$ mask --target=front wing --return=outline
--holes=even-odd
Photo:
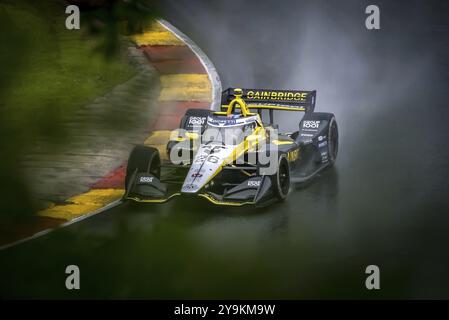
[[[225,167],[220,174],[215,177],[207,186],[198,192],[193,194],[186,194],[181,192],[182,180],[170,175],[160,179],[148,173],[138,173],[130,182],[127,193],[123,196],[125,200],[131,200],[136,202],[151,203],[164,203],[178,197],[196,197],[205,199],[216,205],[233,206],[255,205],[260,206],[268,205],[274,201],[274,195],[270,176],[253,174],[249,176],[248,169],[240,170],[239,168]]]

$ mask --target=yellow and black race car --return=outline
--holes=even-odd
[[[167,145],[166,154],[167,161],[161,161],[162,157],[157,149],[146,146],[136,146],[130,154],[126,174],[126,191],[124,199],[140,202],[160,203],[181,195],[202,197],[218,205],[231,205],[238,206],[250,204],[263,206],[287,198],[291,184],[306,182],[322,170],[334,164],[338,150],[338,129],[334,114],[314,112],[317,91],[270,90],[229,88],[222,93],[222,110],[214,112],[202,109],[189,109],[181,121],[179,129],[173,132]],[[302,119],[298,116],[298,130],[291,133],[280,133],[277,125],[273,123],[275,111],[284,111],[303,115]]]

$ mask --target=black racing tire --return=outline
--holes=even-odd
[[[285,154],[282,154],[279,158],[278,165],[278,169],[276,174],[272,175],[272,181],[274,192],[276,197],[279,201],[283,201],[287,198],[290,188],[291,184],[290,177],[290,170],[288,162]]]
[[[331,166],[335,163],[338,153],[339,142],[338,137],[339,139],[338,132],[338,126],[334,116],[332,117],[329,123],[328,142],[328,149],[329,165]]]
[[[160,171],[161,163],[159,153],[159,151],[155,148],[142,145],[138,145],[133,148],[130,154],[128,161],[126,170],[125,183],[125,188],[127,192],[128,185],[132,176],[136,173],[149,173],[160,179]]]

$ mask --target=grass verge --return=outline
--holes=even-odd
[[[117,53],[106,54],[98,49],[104,41],[104,35],[88,32],[87,24],[83,24],[83,12],[81,16],[81,30],[66,30],[65,25],[66,14],[64,1],[54,0],[43,1],[21,0],[7,0],[0,3],[0,72],[0,146],[2,153],[0,160],[0,191],[2,198],[0,205],[0,219],[6,221],[30,217],[35,210],[31,193],[28,189],[27,180],[33,177],[24,177],[19,164],[21,160],[38,141],[51,141],[56,148],[59,143],[67,143],[70,138],[61,124],[63,117],[69,117],[77,110],[97,97],[103,95],[117,85],[126,81],[135,74],[135,70]]]

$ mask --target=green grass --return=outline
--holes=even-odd
[[[0,191],[2,198],[0,205],[0,223],[7,221],[30,217],[37,208],[27,182],[30,177],[25,177],[20,162],[35,145],[37,141],[50,142],[38,147],[48,153],[48,148],[55,148],[68,143],[71,137],[63,125],[63,118],[68,118],[85,105],[129,79],[135,74],[134,68],[116,52],[106,52],[97,48],[104,47],[107,36],[103,33],[94,34],[88,30],[89,20],[82,21],[85,14],[81,12],[81,30],[66,30],[65,25],[66,14],[64,1],[58,0],[35,1],[31,0],[3,0],[0,4],[0,147],[2,153],[0,160]],[[119,35],[113,34],[109,40],[117,40]]]
[[[8,17],[11,24],[0,32],[12,35],[7,43],[2,43],[4,53],[2,59],[3,64],[14,63],[19,63],[18,68],[11,68],[12,74],[7,75],[11,80],[8,91],[2,98],[7,110],[13,114],[19,115],[15,121],[28,120],[32,114],[47,111],[49,107],[52,113],[57,112],[61,114],[70,113],[133,76],[134,70],[116,55],[106,60],[103,54],[94,49],[100,45],[102,38],[86,34],[81,22],[81,30],[66,30],[65,25],[65,18],[64,7],[53,1],[43,1],[37,6],[28,5],[28,1],[17,1],[1,5],[0,14]],[[21,52],[17,55],[15,51],[16,47]]]

